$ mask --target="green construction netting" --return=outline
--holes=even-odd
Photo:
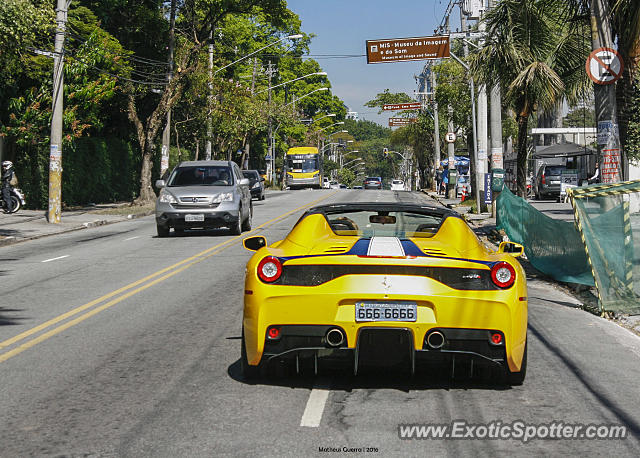
[[[579,226],[584,236],[592,266],[601,306],[603,310],[623,313],[640,314],[640,181],[635,181],[606,185],[598,185],[585,188],[578,188],[573,191],[573,205],[577,212]]]
[[[560,281],[590,285],[594,285],[594,281],[581,237],[575,223],[550,218],[539,211],[529,204],[523,199],[514,195],[505,187],[497,198],[497,227],[504,230],[511,241],[522,244],[528,259],[536,269],[553,278]]]

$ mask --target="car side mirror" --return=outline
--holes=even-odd
[[[243,178],[239,180],[239,185],[247,185],[247,187],[250,183],[250,180],[246,178]]]
[[[247,249],[252,251],[256,251],[263,247],[265,247],[267,244],[266,238],[262,236],[252,236],[254,237],[249,237],[243,240],[243,246]]]
[[[165,181],[161,179],[157,180],[156,180],[155,184],[156,188],[161,189],[165,187],[166,185]]]
[[[499,246],[498,253],[507,253],[515,257],[520,257],[524,253],[524,249],[523,245],[514,242],[506,241],[502,241]]]

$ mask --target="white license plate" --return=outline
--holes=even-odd
[[[186,214],[185,217],[185,222],[203,222],[204,220],[204,214]]]
[[[360,322],[393,321],[400,321],[415,322],[417,318],[417,304],[413,302],[360,302],[355,305],[355,321]]]

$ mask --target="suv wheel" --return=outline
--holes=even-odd
[[[252,226],[252,220],[253,208],[251,203],[249,214],[245,220],[242,224],[242,228],[241,226],[242,231],[250,231]]]
[[[230,226],[230,230],[232,235],[241,235],[242,231],[243,222],[242,221],[242,207],[239,207],[239,212],[237,220]]]
[[[163,225],[157,224],[157,233],[158,237],[162,237],[161,238],[170,236],[169,235],[169,228]]]

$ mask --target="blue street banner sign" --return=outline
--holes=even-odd
[[[489,173],[485,173],[484,176],[484,203],[487,204],[491,204],[492,202],[491,176],[491,174]]]

